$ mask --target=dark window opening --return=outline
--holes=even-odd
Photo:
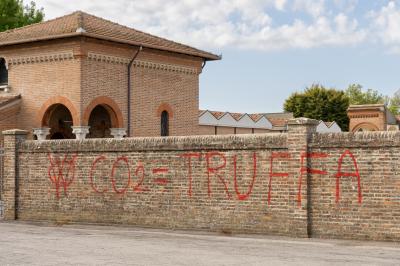
[[[7,85],[8,83],[8,71],[6,66],[6,62],[4,58],[0,58],[0,85]]]
[[[48,108],[42,121],[42,126],[49,127],[50,129],[50,139],[73,139],[74,136],[72,132],[72,127],[73,123],[72,120],[72,116],[70,112],[67,107],[61,104],[56,104]]]
[[[101,105],[97,105],[92,111],[89,118],[89,124],[90,128],[89,130],[90,132],[88,138],[112,138],[111,134],[112,122],[110,114],[106,107]]]
[[[163,111],[161,114],[161,136],[169,136],[169,115],[167,111]]]

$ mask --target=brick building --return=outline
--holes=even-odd
[[[373,131],[399,131],[399,122],[396,116],[391,113],[384,104],[369,104],[367,105],[351,105],[348,109],[348,116],[350,120],[349,130],[350,132]]]
[[[148,34],[78,11],[60,18],[0,33],[0,131],[16,127],[30,131],[34,128],[51,128],[47,138],[74,138],[73,134],[78,136],[107,137],[111,135],[111,128],[120,129],[130,136],[189,135],[198,134],[199,76],[206,61],[219,60],[219,56]]]

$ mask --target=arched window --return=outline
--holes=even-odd
[[[6,62],[4,58],[0,58],[0,85],[7,85],[8,83],[8,71],[6,66]]]
[[[168,112],[164,110],[161,114],[161,136],[169,136],[169,116]]]

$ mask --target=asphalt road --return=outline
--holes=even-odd
[[[345,241],[340,240],[298,239],[263,236],[229,236],[192,232],[181,232],[107,226],[72,225],[62,226],[38,225],[19,223],[4,223],[0,224],[0,265],[192,265],[327,265],[400,265],[400,243]]]

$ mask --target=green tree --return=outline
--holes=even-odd
[[[400,113],[400,91],[399,89],[389,100],[388,109],[395,115],[399,115]]]
[[[371,104],[386,103],[387,99],[388,98],[381,94],[378,91],[371,89],[366,90],[368,91],[362,91],[363,87],[361,85],[357,84],[351,84],[345,91],[346,94],[349,99],[350,103],[350,104],[354,105]]]
[[[326,121],[336,121],[343,131],[347,131],[349,122],[347,115],[347,109],[349,105],[349,99],[343,91],[332,89],[327,89],[320,85],[313,85],[310,87],[305,89],[305,91],[300,93],[297,92],[292,94],[284,103],[284,110],[293,113],[295,117],[304,117]]]
[[[44,15],[43,9],[37,9],[35,3],[31,1],[29,5],[24,5],[23,0],[0,0],[0,32],[5,31],[11,29],[20,27],[43,21]]]

